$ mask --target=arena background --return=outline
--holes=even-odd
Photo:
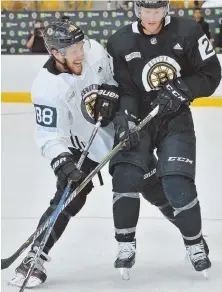
[[[72,21],[82,28],[89,37],[95,39],[104,46],[106,46],[107,39],[117,30],[126,25],[132,22],[136,19],[134,14],[133,7],[123,8],[118,6],[118,2],[131,2],[129,1],[1,1],[1,26],[2,80],[1,97],[2,102],[31,102],[30,95],[30,89],[33,81],[40,67],[44,64],[48,57],[47,55],[33,55],[25,45],[30,32],[33,28],[34,21],[38,19],[42,20],[45,26],[49,23],[64,16],[69,16]],[[205,21],[209,23],[213,43],[219,59],[222,65],[222,52],[220,48],[215,47],[220,31],[220,25],[222,22],[222,7],[211,7],[201,9]],[[170,15],[192,18],[193,13],[194,3],[198,2],[201,7],[202,1],[170,1],[173,7],[170,11]],[[200,106],[222,106],[222,82],[211,98],[202,98],[195,101],[193,105]],[[18,73],[19,68],[23,68],[22,74]],[[207,6],[205,1],[204,5]]]
[[[125,11],[94,11],[64,11],[60,12],[56,11],[41,11],[37,12],[33,11],[27,11],[14,13],[10,11],[2,11],[1,15],[2,21],[2,33],[1,54],[26,54],[31,53],[29,49],[25,48],[25,44],[28,36],[33,26],[33,20],[40,19],[43,21],[45,26],[63,16],[69,16],[72,21],[76,23],[76,25],[81,27],[87,35],[104,45],[106,44],[107,40],[115,31],[128,24],[136,20],[133,10]],[[214,8],[209,8],[203,9],[203,14],[205,21],[209,23],[213,40],[217,39],[220,30],[219,27],[222,20],[222,7]],[[187,17],[191,18],[193,14],[193,9],[182,8],[178,9],[172,8],[169,14],[181,17]],[[217,52],[220,50],[216,48]]]

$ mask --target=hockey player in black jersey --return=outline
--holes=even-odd
[[[114,196],[113,207],[115,231],[119,249],[115,263],[115,267],[124,269],[132,267],[135,261],[135,234],[139,213],[139,191],[144,195],[143,187],[144,175],[150,174],[150,158],[156,147],[158,157],[157,176],[160,180],[170,204],[174,209],[175,221],[181,232],[188,255],[196,271],[203,271],[206,275],[207,269],[211,267],[211,263],[208,257],[208,248],[203,239],[201,221],[201,213],[195,184],[196,142],[193,120],[189,106],[192,101],[199,97],[209,96],[215,91],[221,79],[221,69],[218,59],[210,42],[197,23],[192,20],[168,16],[169,1],[154,1],[135,1],[135,10],[138,20],[132,24],[125,26],[110,37],[106,48],[113,59],[114,71],[114,78],[118,82],[120,91],[120,109],[116,116],[114,121],[116,132],[116,143],[122,139],[129,137],[129,141],[125,150],[118,153],[110,163],[110,172],[113,177],[113,188]],[[139,134],[131,129],[157,105],[159,105],[158,116]]]

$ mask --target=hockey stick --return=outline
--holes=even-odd
[[[121,142],[111,151],[85,179],[75,191],[73,191],[62,207],[62,211],[66,207],[89,182],[106,164],[123,146],[125,142]],[[3,259],[1,259],[1,269],[5,269],[9,267],[26,249],[35,239],[41,235],[43,231],[47,228],[50,222],[50,217],[49,217],[40,226],[28,239],[13,255],[7,258]],[[152,111],[151,111],[149,115],[145,118],[140,123],[136,128],[136,130],[140,130],[141,129],[154,117],[155,117],[158,112],[159,108],[159,106],[158,106]]]
[[[50,220],[49,224],[41,241],[37,251],[35,254],[34,260],[33,260],[25,277],[25,279],[19,291],[19,292],[23,292],[34,269],[36,265],[36,263],[42,252],[46,244],[55,224],[58,217],[62,210],[63,205],[70,194],[73,181],[69,180],[71,181],[68,181],[67,187],[66,187],[62,197],[59,202],[55,210],[51,216],[50,215]],[[101,119],[103,118],[100,118],[96,124],[91,135],[87,144],[82,154],[81,155],[76,167],[79,171],[81,167],[86,157],[87,157],[88,151],[96,135],[101,124]]]

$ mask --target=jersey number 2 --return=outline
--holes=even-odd
[[[207,59],[215,54],[215,52],[211,44],[206,35],[204,35],[198,40],[199,46],[199,50],[201,57],[203,61]]]

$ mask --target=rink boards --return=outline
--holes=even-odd
[[[1,102],[31,103],[30,89],[33,81],[37,73],[47,60],[49,56],[45,55],[3,55],[1,59],[2,63],[2,87],[1,89],[2,93]],[[195,106],[205,106],[222,107],[222,81],[218,88],[210,98],[206,98],[204,97],[196,100],[192,105]],[[221,63],[222,65],[222,55],[217,55]]]

